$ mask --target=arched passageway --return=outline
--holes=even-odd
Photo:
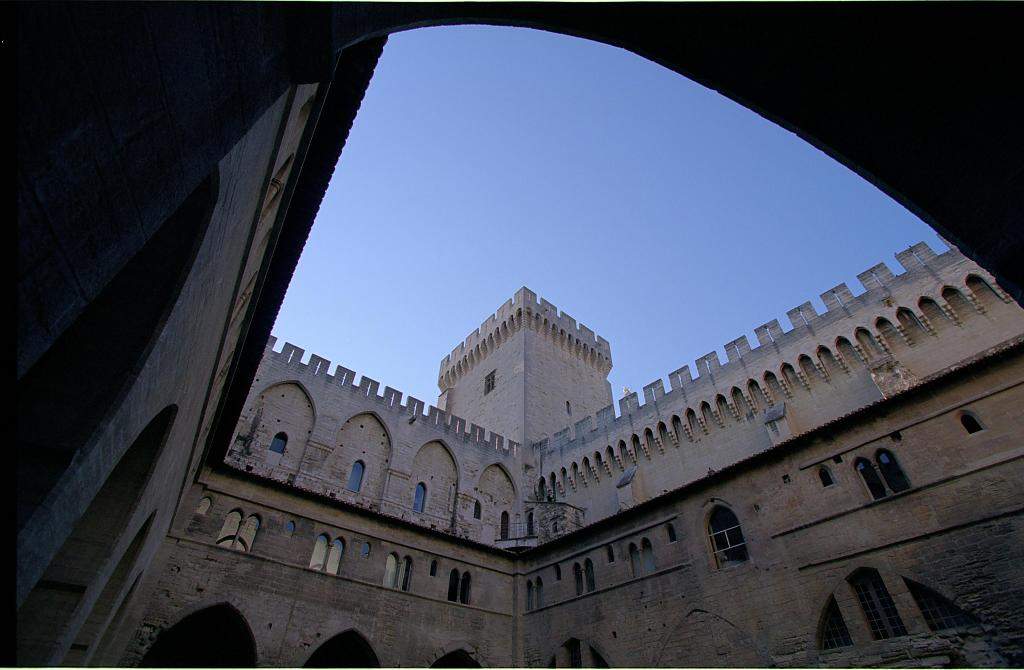
[[[18,660],[25,664],[52,665],[59,663],[78,635],[95,636],[95,619],[83,622],[80,615],[87,606],[106,616],[110,598],[116,597],[128,571],[133,570],[140,545],[127,547],[121,542],[127,533],[143,533],[129,536],[141,541],[146,535],[138,528],[148,528],[151,521],[135,521],[139,526],[129,526],[167,441],[177,413],[177,406],[171,405],[157,414],[124,452],[99,490],[71,529],[64,543],[21,602],[17,612],[18,630]],[[33,576],[26,572],[34,567],[18,565],[18,595]],[[125,562],[117,565],[113,573],[109,572],[118,546],[123,547]]]
[[[255,667],[257,660],[255,641],[248,625],[240,613],[229,604],[221,603],[204,609],[189,615],[161,633],[140,662],[139,667]]]
[[[449,652],[431,664],[430,668],[478,668],[483,667],[468,652],[462,649]]]
[[[320,668],[337,667],[380,667],[379,659],[368,641],[355,631],[350,630],[334,636],[322,644],[310,657],[302,667]]]

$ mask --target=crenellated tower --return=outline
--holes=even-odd
[[[589,416],[612,402],[611,388],[607,378],[612,366],[610,347],[607,341],[547,301],[538,299],[536,294],[524,286],[440,362],[438,407],[471,422],[485,426],[525,445],[549,437],[576,418]]]

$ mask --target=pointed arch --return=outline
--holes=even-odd
[[[448,519],[455,503],[459,489],[460,473],[459,464],[453,453],[445,443],[439,440],[433,440],[420,447],[413,460],[408,496],[408,500],[415,502],[417,498],[417,492],[422,484],[424,502],[422,512],[431,516]]]
[[[921,312],[928,320],[931,325],[933,330],[940,333],[952,326],[953,322],[945,312],[934,299],[924,296],[919,299],[918,303],[918,307]]]
[[[929,629],[934,632],[955,628],[976,625],[980,623],[978,618],[962,609],[951,600],[943,596],[933,589],[910,579],[902,577],[911,595],[919,609]]]
[[[255,667],[257,663],[256,643],[250,627],[242,614],[231,604],[223,602],[189,614],[170,627],[162,631],[140,661],[139,667]]]
[[[364,411],[352,415],[344,421],[335,436],[334,445],[323,466],[327,476],[337,482],[346,482],[346,489],[372,499],[378,499],[382,496],[384,484],[392,456],[394,442],[388,426],[375,411]]]
[[[918,317],[913,311],[905,307],[899,307],[896,312],[896,318],[898,323],[902,328],[905,336],[911,346],[917,343],[918,339],[927,334],[927,330]]]
[[[830,595],[819,621],[817,638],[819,650],[827,650],[852,645],[852,639],[834,596]]]
[[[831,374],[839,372],[841,368],[831,350],[827,347],[821,344],[816,351],[816,356],[820,364],[827,374]]]
[[[859,353],[855,350],[850,341],[846,338],[841,336],[836,339],[835,343],[835,347],[848,366],[850,366],[864,362]]]
[[[951,310],[960,320],[965,321],[969,320],[975,316],[977,312],[974,306],[970,304],[961,291],[951,286],[944,286],[941,295]]]
[[[364,636],[354,629],[350,629],[333,636],[320,645],[309,657],[301,667],[318,668],[347,667],[380,667],[381,665],[377,655],[372,646]]]
[[[965,280],[965,286],[975,297],[978,302],[986,308],[990,308],[1001,303],[1002,299],[990,282],[978,275],[973,273],[968,275]]]

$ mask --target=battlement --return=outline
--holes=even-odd
[[[524,286],[447,355],[441,360],[438,384],[443,389],[466,370],[473,367],[515,332],[524,325],[558,338],[580,358],[600,368],[610,370],[612,363],[610,345],[606,340],[543,298],[539,299],[536,293]]]
[[[827,310],[819,314],[809,300],[786,312],[792,327],[785,332],[777,318],[754,328],[759,346],[752,347],[747,336],[743,335],[725,344],[726,361],[720,360],[718,352],[713,351],[697,358],[692,372],[689,364],[669,372],[668,392],[661,378],[644,385],[642,402],[636,391],[618,401],[618,416],[614,405],[608,405],[595,414],[578,420],[533,447],[542,448],[549,446],[570,449],[614,430],[622,418],[647,413],[657,414],[658,406],[697,406],[698,402],[715,406],[716,397],[729,397],[732,387],[745,392],[749,378],[762,383],[764,373],[781,376],[780,367],[791,366],[799,377],[798,357],[814,357],[821,347],[837,349],[836,343],[844,338],[855,351],[860,351],[854,334],[859,330],[873,330],[879,319],[898,324],[895,314],[899,308],[917,310],[919,298],[929,298],[937,305],[944,306],[943,287],[958,281],[962,291],[963,277],[953,278],[951,269],[965,262],[971,265],[969,272],[985,279],[1005,303],[1011,299],[996,286],[990,275],[971,262],[954,247],[940,254],[922,241],[894,255],[905,271],[897,276],[882,262],[857,275],[865,291],[856,297],[844,282],[820,294]],[[915,311],[915,317],[925,323],[928,319]]]
[[[270,336],[264,351],[264,361],[272,361],[294,369],[294,379],[311,385],[314,380],[336,386],[346,391],[368,399],[375,404],[374,410],[383,413],[391,412],[398,413],[434,428],[449,441],[456,440],[494,451],[508,457],[517,457],[520,447],[519,443],[476,424],[469,424],[465,419],[448,413],[412,396],[407,396],[403,404],[403,393],[387,385],[379,395],[380,382],[363,375],[356,384],[357,373],[341,364],[336,364],[333,374],[328,373],[332,362],[316,354],[310,354],[304,363],[305,350],[291,343],[285,342],[279,351],[274,351],[278,338]]]

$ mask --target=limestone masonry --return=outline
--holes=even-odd
[[[1024,313],[985,271],[953,249],[940,254],[920,243],[896,255],[902,274],[880,263],[859,275],[864,291],[857,296],[843,283],[820,294],[827,310],[819,315],[809,301],[787,312],[789,331],[775,319],[756,328],[756,347],[744,335],[725,344],[725,362],[713,351],[613,403],[607,376],[613,363],[609,342],[524,286],[441,361],[435,406],[288,343],[269,340],[224,463],[208,462],[188,492],[152,569],[137,587],[149,596],[112,632],[104,661],[134,664],[174,663],[176,637],[210,624],[245,632],[218,642],[261,665],[707,666],[1016,665],[1024,664],[1024,425]]]

